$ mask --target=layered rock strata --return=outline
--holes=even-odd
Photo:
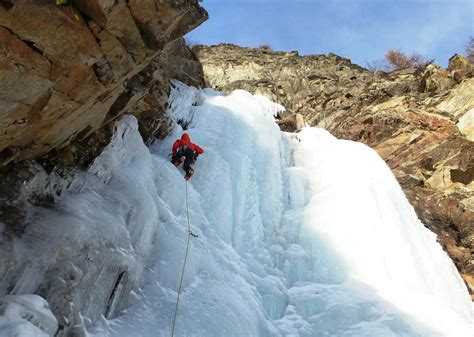
[[[149,112],[164,102],[157,90],[166,87],[166,78],[160,68],[160,55],[167,43],[185,34],[207,18],[207,13],[193,0],[130,1],[76,0],[58,6],[51,1],[22,1],[2,2],[0,9],[0,47],[2,52],[0,62],[0,156],[1,164],[37,157],[54,149],[63,148],[75,141],[84,139],[125,111],[132,112],[140,118],[144,117],[147,121],[142,123],[145,138],[152,135],[154,121],[149,121]],[[136,105],[140,109],[130,109]]]

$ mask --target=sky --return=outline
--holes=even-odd
[[[364,66],[371,62],[383,59],[385,53],[389,48],[399,49],[409,54],[415,51],[443,66],[447,66],[448,59],[456,53],[463,53],[470,36],[474,36],[474,0],[203,0],[200,4],[209,12],[209,19],[185,37],[192,43],[208,44],[233,43],[248,47],[257,47],[263,44],[269,44],[273,50],[289,51],[296,50],[302,55],[335,53],[341,56],[350,58],[352,62]]]

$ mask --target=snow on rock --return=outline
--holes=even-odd
[[[58,329],[58,323],[56,318],[52,313],[47,302],[41,297],[37,295],[10,295],[3,298],[0,303],[0,336],[5,337],[53,337]]]

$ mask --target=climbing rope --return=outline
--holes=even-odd
[[[174,315],[171,334],[171,337],[174,337],[176,319],[178,310],[181,290],[184,277],[185,268],[186,266],[189,249],[191,236],[192,234],[190,224],[189,214],[188,197],[188,185],[187,180],[185,184],[186,186],[186,207],[187,217],[188,231],[188,235],[186,251],[183,265],[181,275],[180,282],[178,290],[177,299]]]

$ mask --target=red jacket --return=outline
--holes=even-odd
[[[201,154],[205,151],[202,148],[195,144],[191,142],[189,135],[187,133],[183,133],[181,139],[176,140],[173,145],[172,150],[173,155],[175,155],[180,147],[187,147],[195,151],[199,154]]]

